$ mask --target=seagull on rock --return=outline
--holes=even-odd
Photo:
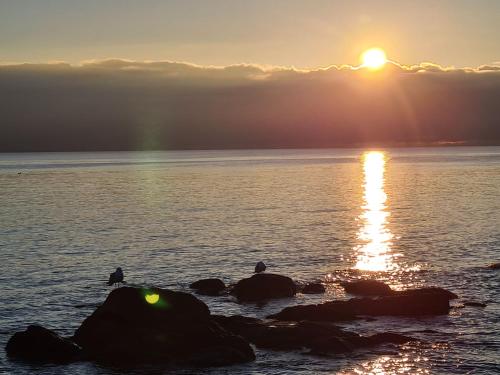
[[[266,269],[266,264],[265,266],[264,262],[260,261],[256,264],[255,269],[255,273],[260,273],[265,271]]]
[[[111,273],[109,279],[108,284],[109,286],[122,283],[124,282],[124,275],[122,269],[119,267],[118,267],[115,272]]]

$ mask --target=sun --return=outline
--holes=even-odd
[[[366,67],[372,70],[376,70],[380,69],[384,66],[387,61],[386,53],[382,49],[378,48],[372,48],[367,50],[361,55],[362,67]]]

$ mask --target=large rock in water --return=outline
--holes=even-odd
[[[196,290],[199,294],[211,296],[216,296],[220,295],[222,291],[224,291],[226,287],[223,281],[219,279],[215,278],[211,278],[209,279],[205,279],[199,280],[190,284],[190,288]]]
[[[296,285],[292,279],[288,277],[280,275],[267,273],[260,273],[252,276],[252,277],[240,280],[234,287],[232,291],[239,301],[248,302],[253,302],[262,301],[267,299],[291,297],[295,295],[297,291]]]
[[[79,359],[82,353],[82,349],[72,341],[61,337],[54,332],[46,328],[36,325],[31,325],[23,332],[17,332],[10,338],[6,346],[6,352],[9,357],[17,358],[23,360],[47,363],[64,363],[73,361]]]
[[[358,295],[367,296],[382,296],[389,295],[393,292],[389,285],[377,280],[357,280],[357,281],[341,283],[347,293]]]
[[[160,289],[144,289],[124,287],[112,291],[102,306],[84,321],[74,334],[74,341],[80,345],[90,358],[106,363],[121,364],[129,362],[159,362],[173,364],[185,364],[205,366],[218,366],[250,361],[255,359],[252,348],[244,339],[229,332],[213,321],[208,308],[204,303],[190,294]]]
[[[394,333],[381,333],[371,336],[362,336],[353,332],[346,331],[330,323],[322,322],[312,322],[308,321],[294,322],[263,321],[258,319],[239,316],[213,316],[223,327],[234,333],[242,336],[260,348],[274,350],[294,350],[309,349],[311,354],[335,354],[349,352],[362,348],[388,343],[399,344],[416,340],[410,337]]]
[[[359,315],[370,316],[408,316],[441,315],[448,314],[450,309],[449,300],[455,298],[455,294],[440,288],[424,288],[394,293],[393,295],[376,298],[356,298],[345,301],[335,301],[314,305],[303,305],[288,307],[284,309],[280,312],[269,317],[280,320],[293,321],[307,320],[316,321],[339,321],[356,319]]]
[[[364,280],[360,280],[342,283],[342,285],[347,293],[364,296],[378,296],[401,295],[408,295],[429,294],[440,295],[444,298],[453,299],[459,298],[456,294],[442,288],[436,287],[425,287],[417,289],[411,289],[399,291],[392,290],[390,286],[381,281],[368,279]]]

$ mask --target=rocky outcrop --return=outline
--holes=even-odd
[[[295,295],[297,291],[296,285],[291,278],[281,275],[266,273],[260,273],[252,276],[252,277],[240,280],[234,287],[232,292],[240,302],[256,302],[276,298],[280,298],[291,297]]]
[[[392,294],[393,292],[389,285],[377,280],[357,280],[357,281],[341,283],[347,293],[356,295],[369,296],[384,296]]]
[[[385,315],[402,316],[441,315],[448,314],[450,309],[449,300],[454,298],[454,294],[443,289],[439,288],[425,288],[423,289],[410,290],[388,296],[376,298],[356,298],[345,301],[335,301],[314,305],[303,305],[288,307],[284,309],[280,312],[269,317],[274,319],[290,321],[310,320],[313,321],[338,321],[355,319],[359,316],[381,316]]]
[[[244,339],[231,333],[223,328],[212,319],[208,307],[201,301],[189,294],[162,289],[146,289],[123,287],[112,291],[102,306],[86,319],[77,330],[73,338],[76,343],[80,345],[91,359],[106,363],[143,362],[159,362],[173,364],[191,364],[203,366],[217,366],[252,361],[255,357],[252,349]]]
[[[442,288],[438,287],[423,287],[425,288],[411,289],[400,291],[394,291],[393,294],[395,296],[420,296],[431,295],[445,299],[452,300],[458,298],[458,295],[452,292]]]
[[[7,355],[10,357],[28,361],[33,361],[47,363],[65,363],[81,359],[82,353],[82,349],[78,345],[71,341],[60,336],[54,332],[38,325],[30,325],[25,331],[15,333],[9,340],[6,346]]]
[[[195,289],[198,294],[212,296],[217,296],[221,294],[226,288],[226,286],[222,280],[215,278],[205,279],[199,280],[189,285],[191,289]]]
[[[387,343],[399,344],[414,340],[413,338],[393,333],[383,333],[370,336],[362,336],[352,332],[346,331],[330,323],[305,321],[295,322],[264,321],[257,319],[238,316],[214,316],[215,320],[228,330],[247,339],[259,348],[274,350],[299,350],[306,349],[312,354],[335,354],[349,352],[359,349]]]
[[[305,294],[320,294],[325,293],[326,290],[323,284],[318,282],[312,282],[314,283],[309,283],[302,287],[301,292]]]
[[[363,296],[398,296],[409,295],[414,296],[420,294],[427,294],[442,295],[443,298],[454,299],[459,298],[456,294],[442,288],[436,287],[427,287],[415,289],[411,289],[400,291],[393,291],[390,286],[381,281],[375,280],[367,279],[365,280],[358,280],[351,282],[345,282],[341,284],[347,293]]]

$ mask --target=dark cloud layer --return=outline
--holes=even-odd
[[[219,68],[172,62],[134,62],[119,60],[109,60],[73,66],[62,64],[28,64],[0,66],[0,151],[182,149],[296,147],[327,147],[361,145],[385,145],[430,144],[442,142],[464,142],[474,144],[500,144],[500,67],[496,65],[469,69],[444,68],[431,64],[404,66],[392,63],[381,71],[374,72],[345,66],[306,71],[283,68],[266,68],[250,65],[241,65]]]

